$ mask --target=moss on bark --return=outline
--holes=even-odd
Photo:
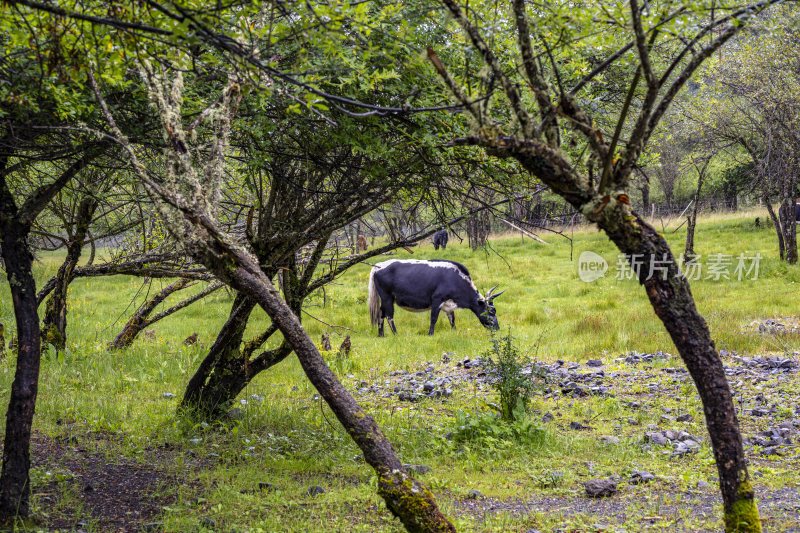
[[[757,504],[754,498],[754,492],[750,483],[746,476],[746,472],[742,472],[741,477],[745,478],[741,483],[737,494],[738,499],[731,504],[725,511],[724,517],[726,533],[761,533],[762,529]]]

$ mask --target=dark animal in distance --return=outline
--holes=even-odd
[[[433,243],[435,250],[438,250],[440,246],[445,250],[449,239],[448,233],[447,229],[442,229],[438,231],[433,235]]]
[[[444,260],[390,260],[376,264],[370,272],[368,291],[368,303],[372,326],[378,326],[378,337],[384,337],[384,318],[388,321],[393,333],[397,333],[393,317],[395,304],[409,311],[416,312],[431,311],[429,335],[433,335],[436,322],[441,311],[447,315],[452,328],[455,328],[454,311],[459,308],[471,310],[485,327],[497,330],[499,325],[493,300],[503,292],[493,294],[496,285],[483,297],[475,286],[466,267],[460,263]]]

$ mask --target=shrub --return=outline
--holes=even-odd
[[[538,374],[535,365],[531,365],[529,359],[515,346],[513,337],[509,331],[508,335],[498,338],[493,336],[491,340],[492,346],[484,355],[486,372],[491,378],[492,385],[499,394],[500,408],[500,413],[503,420],[510,421],[519,420],[526,413],[534,388],[535,378]],[[526,372],[525,365],[530,365],[530,370]]]

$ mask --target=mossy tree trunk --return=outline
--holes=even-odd
[[[625,52],[625,47],[602,63],[571,90],[551,88],[539,62],[524,0],[513,0],[513,23],[516,27],[521,68],[512,72],[505,69],[471,18],[466,15],[455,0],[441,0],[493,74],[505,97],[506,109],[515,119],[509,124],[474,103],[462,85],[452,77],[433,49],[428,49],[429,59],[450,91],[479,127],[471,135],[453,140],[454,145],[483,147],[489,154],[499,158],[512,158],[582,213],[590,221],[598,225],[633,264],[642,264],[637,273],[655,312],[668,331],[696,385],[702,404],[720,479],[726,530],[753,533],[762,529],[746,464],[735,408],[724,369],[705,322],[697,311],[688,283],[678,266],[666,240],[631,209],[628,193],[631,173],[653,132],[676,95],[702,62],[732,38],[752,15],[768,5],[749,6],[730,14],[736,23],[727,25],[715,34],[716,22],[698,26],[699,36],[711,35],[710,42],[695,50],[695,41],[689,41],[684,52],[657,74],[650,53],[659,36],[659,14],[644,11],[637,0],[630,0],[628,15],[633,47],[638,57],[638,65],[630,76],[628,93],[619,110],[616,129],[610,139],[599,130],[575,94]],[[592,155],[584,164],[574,162],[562,149],[558,133],[558,118],[580,138]],[[529,109],[519,92],[522,85],[536,93],[537,110]],[[631,104],[641,84],[645,86],[633,112]],[[643,16],[648,16],[649,31],[644,31]],[[691,60],[683,64],[682,57],[692,51]],[[595,180],[593,168],[599,169]]]
[[[250,316],[257,303],[242,294],[237,292],[228,318],[218,334],[208,353],[188,383],[181,404],[181,409],[195,411],[203,416],[218,417],[242,389],[248,374],[245,361],[240,360],[242,339]]]
[[[167,286],[143,303],[131,317],[111,343],[109,348],[116,349],[121,349],[131,345],[139,333],[152,322],[147,320],[155,308],[171,295],[185,288],[190,285],[190,279],[182,278]]]
[[[69,242],[66,257],[55,277],[55,285],[47,303],[41,329],[42,340],[44,344],[51,344],[59,351],[65,349],[66,339],[67,313],[67,295],[69,285],[73,278],[73,272],[79,261],[86,236],[98,203],[94,197],[86,196],[81,201],[78,208],[74,228],[70,228]]]
[[[10,522],[16,515],[25,516],[29,515],[30,481],[29,477],[30,461],[30,438],[37,394],[41,351],[40,323],[38,315],[35,283],[32,271],[33,255],[28,243],[28,238],[33,222],[45,207],[60,190],[94,159],[101,154],[105,143],[100,143],[87,148],[83,155],[69,166],[53,181],[36,189],[18,206],[8,185],[6,169],[8,154],[0,159],[0,250],[2,254],[9,284],[16,323],[17,355],[15,375],[11,385],[6,421],[0,480],[0,524]]]

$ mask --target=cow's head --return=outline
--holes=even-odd
[[[496,311],[493,300],[506,291],[501,291],[495,294],[492,293],[497,286],[496,285],[487,291],[486,298],[479,298],[478,303],[479,308],[477,314],[481,323],[486,327],[495,330],[499,330],[499,324],[496,315]]]

